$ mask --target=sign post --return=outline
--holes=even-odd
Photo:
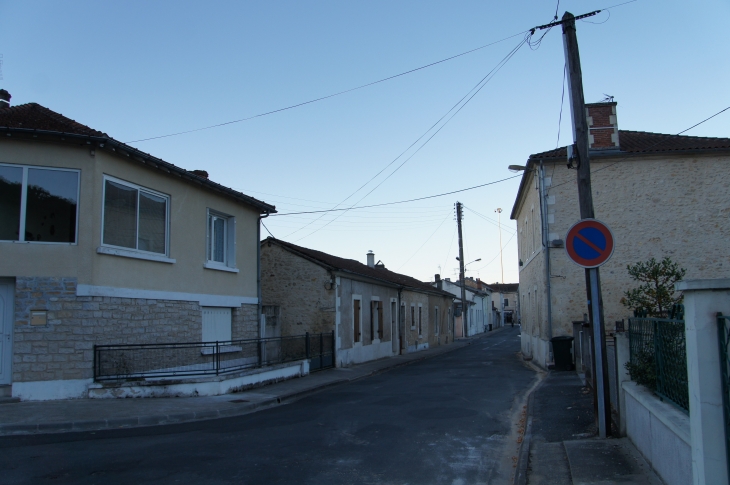
[[[608,261],[613,253],[614,245],[614,239],[611,230],[603,223],[594,219],[583,219],[575,224],[568,230],[565,247],[569,258],[578,265],[586,269],[589,277],[590,291],[590,298],[595,299],[599,296],[598,267]],[[594,376],[597,393],[599,436],[605,439],[609,424],[607,420],[609,405],[608,387],[604,379],[604,368],[603,341],[606,337],[602,333],[600,310],[598,302],[588,301],[592,313],[595,369]]]

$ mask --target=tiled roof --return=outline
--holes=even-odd
[[[435,288],[429,284],[406,275],[401,274],[382,268],[372,268],[355,260],[342,258],[319,251],[295,245],[291,243],[269,237],[261,244],[275,243],[288,250],[302,255],[335,270],[340,270],[375,279],[416,290],[425,291],[431,293],[441,294],[448,297],[454,297],[449,293]]]
[[[2,109],[0,109],[0,126],[11,128],[29,129],[63,133],[100,137],[109,137],[105,133],[95,130],[40,105],[36,103],[29,103]]]
[[[622,153],[631,154],[672,152],[713,149],[730,149],[730,138],[717,138],[662,134],[637,131],[619,130],[619,137],[620,151],[612,153]],[[529,159],[552,158],[567,158],[567,151],[566,146],[540,153],[531,155]],[[598,151],[592,153],[602,153]]]
[[[518,291],[519,287],[519,283],[504,284],[497,283],[493,284],[489,284],[488,287],[495,291],[502,293],[513,293]]]
[[[99,143],[100,147],[106,145],[137,160],[142,160],[150,166],[157,168],[166,173],[175,173],[206,188],[229,196],[258,208],[263,212],[276,213],[276,208],[271,205],[230,188],[209,180],[194,171],[188,171],[116,140],[105,133],[88,127],[36,103],[29,103],[0,109],[0,133],[5,132],[9,134],[18,133],[26,135],[30,132],[34,134],[63,135],[71,135],[83,137],[90,137]]]

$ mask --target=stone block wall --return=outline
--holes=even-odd
[[[335,291],[326,289],[325,285],[330,283],[334,286],[330,273],[320,266],[308,260],[293,254],[274,243],[262,244],[261,254],[262,304],[279,306],[279,317],[282,336],[290,336],[303,335],[306,331],[313,334],[332,332],[335,327]]]
[[[108,297],[76,297],[76,278],[17,277],[16,281],[14,341],[13,346],[13,382],[53,380],[84,379],[93,378],[93,346],[107,344],[132,344],[186,342],[199,342],[202,336],[202,314],[199,302]],[[245,305],[232,311],[232,338],[256,338],[258,330],[256,321],[257,305]],[[31,325],[31,313],[34,309],[47,311],[47,324],[40,326]]]

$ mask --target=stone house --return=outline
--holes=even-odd
[[[730,139],[670,135],[618,129],[616,102],[586,104],[589,126],[593,200],[596,218],[607,224],[614,234],[615,248],[612,257],[600,270],[606,331],[613,331],[615,322],[628,317],[631,312],[620,303],[624,292],[635,286],[626,269],[628,264],[667,256],[687,270],[686,279],[727,278],[730,274],[730,194]],[[519,302],[522,324],[522,353],[542,366],[551,360],[549,341],[551,336],[572,335],[571,322],[581,320],[587,311],[584,269],[568,260],[563,241],[569,228],[580,219],[576,172],[567,168],[567,148],[563,147],[529,156],[511,214],[518,227],[519,280]]]
[[[449,278],[441,279],[440,275],[436,274],[433,286],[454,295],[456,299],[454,303],[454,334],[455,338],[471,336],[488,331],[490,323],[495,328],[496,322],[491,311],[492,303],[492,294],[488,287],[479,280],[474,280],[470,278],[465,278],[466,284],[465,292],[467,304],[467,322],[468,328],[464,331],[461,295],[461,281],[452,282]]]
[[[367,253],[367,264],[299,246],[270,237],[261,242],[262,298],[266,319],[267,335],[294,335],[335,332],[336,366],[343,366],[425,349],[453,341],[452,308],[453,296],[411,277],[387,270],[382,263],[375,264],[374,253]]]
[[[30,399],[85,398],[93,377],[94,345],[216,341],[259,337],[257,274],[260,215],[275,212],[275,207],[209,180],[205,171],[187,171],[118,141],[35,103],[9,107],[9,94],[2,89],[0,105],[0,323],[0,388],[2,395]]]

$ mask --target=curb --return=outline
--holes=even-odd
[[[376,375],[400,367],[405,366],[467,347],[479,338],[485,338],[496,334],[492,332],[472,337],[462,345],[452,347],[437,353],[422,356],[373,370],[360,376],[339,379],[309,388],[299,390],[235,408],[217,409],[193,412],[164,415],[152,415],[124,418],[115,418],[77,421],[28,424],[0,424],[0,437],[27,434],[43,434],[126,429],[141,427],[177,424],[196,421],[233,417],[248,414],[261,408],[284,403],[321,391],[328,388]]]
[[[542,385],[542,381],[529,395],[527,405],[527,419],[524,436],[518,453],[518,457],[517,468],[513,483],[515,485],[526,485],[527,481],[527,472],[529,461],[529,454],[532,435],[532,423],[533,419],[532,415],[534,399],[534,392]]]

